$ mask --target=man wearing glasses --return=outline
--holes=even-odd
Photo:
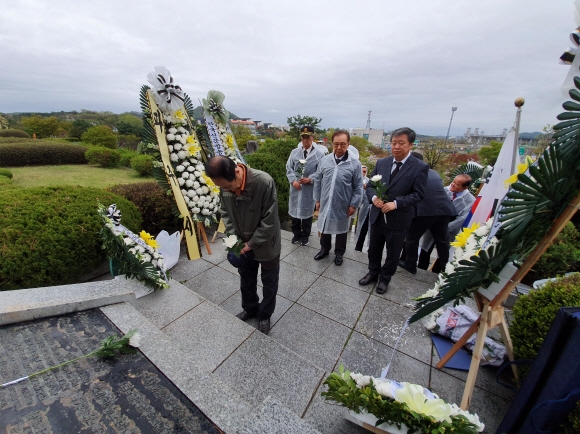
[[[313,196],[316,203],[316,208],[319,212],[317,227],[322,234],[320,239],[321,249],[315,256],[314,260],[319,260],[329,255],[331,248],[331,235],[336,234],[335,249],[335,265],[340,266],[343,262],[343,258],[346,248],[350,218],[359,206],[363,196],[363,181],[360,161],[348,155],[348,150],[350,143],[350,134],[345,130],[336,130],[332,137],[333,153],[326,156],[319,163],[315,179]]]

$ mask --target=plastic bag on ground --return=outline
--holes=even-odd
[[[157,235],[156,240],[159,246],[159,250],[163,257],[165,265],[167,270],[171,269],[178,261],[180,254],[180,232],[176,232],[170,235],[169,235],[167,231],[162,231]]]

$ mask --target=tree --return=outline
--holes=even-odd
[[[26,132],[28,132],[31,136],[35,133],[38,138],[43,138],[52,136],[56,134],[59,128],[59,124],[58,119],[54,116],[47,117],[43,117],[38,115],[34,115],[29,117],[24,117],[20,120]]]
[[[298,114],[298,115],[286,118],[290,128],[289,135],[294,138],[299,139],[300,137],[300,133],[299,128],[305,126],[312,126],[316,130],[317,126],[323,119],[309,116],[302,116]]]
[[[104,125],[100,125],[89,128],[81,137],[82,142],[88,143],[94,145],[102,146],[113,149],[117,149],[117,137],[115,133],[108,127]]]
[[[77,138],[80,139],[81,137],[92,125],[89,121],[82,119],[77,119],[72,122],[72,127],[70,131],[69,132],[69,137]]]
[[[498,157],[503,144],[501,142],[492,140],[490,143],[490,146],[485,146],[480,149],[478,153],[481,163],[483,166],[489,165],[493,166],[497,160]]]
[[[8,129],[9,127],[9,125],[8,120],[6,120],[0,113],[0,129]]]
[[[425,140],[421,140],[417,148],[419,152],[423,155],[423,160],[429,165],[431,169],[436,169],[437,165],[442,163],[446,158],[448,153],[452,152],[453,148],[452,144],[442,139],[432,138]]]
[[[249,140],[257,140],[257,136],[253,135],[250,129],[242,125],[232,125],[232,131],[236,140],[239,149],[242,151],[246,149],[246,145]]]
[[[361,161],[369,157],[370,153],[368,150],[370,143],[367,139],[357,136],[351,136],[350,141],[350,145],[356,148],[359,152],[359,158]]]
[[[119,134],[126,135],[130,135],[141,136],[143,126],[142,119],[129,113],[125,113],[120,115],[116,125]]]
[[[554,132],[552,125],[548,124],[543,127],[543,133],[536,137],[536,145],[532,151],[532,154],[537,155],[541,154],[545,149],[552,141],[552,137]]]

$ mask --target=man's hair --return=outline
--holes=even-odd
[[[213,179],[223,179],[230,182],[235,180],[236,176],[235,171],[237,165],[233,160],[227,157],[223,156],[214,156],[209,159],[205,165],[205,171],[208,176]]]
[[[461,174],[457,175],[457,177],[458,178],[464,179],[463,180],[462,186],[466,188],[470,186],[472,182],[472,179],[470,175],[466,174]]]
[[[334,141],[335,136],[339,135],[344,134],[347,136],[347,141],[350,142],[350,136],[349,132],[343,129],[339,129],[334,132],[332,136],[331,141]]]
[[[413,152],[412,150],[411,155],[414,157],[422,161],[424,160],[423,155],[421,153],[414,151]]]
[[[366,165],[362,165],[361,168],[366,169],[368,169]]]
[[[416,138],[416,133],[411,129],[407,127],[397,129],[391,133],[391,140],[395,137],[402,135],[406,135],[408,140],[411,144],[411,145],[415,142]]]

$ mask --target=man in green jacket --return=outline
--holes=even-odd
[[[268,335],[270,328],[270,318],[275,308],[279,277],[279,267],[281,243],[280,222],[278,216],[278,205],[275,183],[269,174],[234,162],[226,156],[216,156],[209,159],[206,165],[206,173],[220,189],[221,215],[226,228],[226,233],[238,236],[245,244],[241,252],[238,270],[241,282],[242,312],[235,316],[244,321],[257,316],[259,322],[258,330]],[[263,299],[260,303],[257,291],[257,276],[260,263],[262,268],[261,278],[263,285]]]

